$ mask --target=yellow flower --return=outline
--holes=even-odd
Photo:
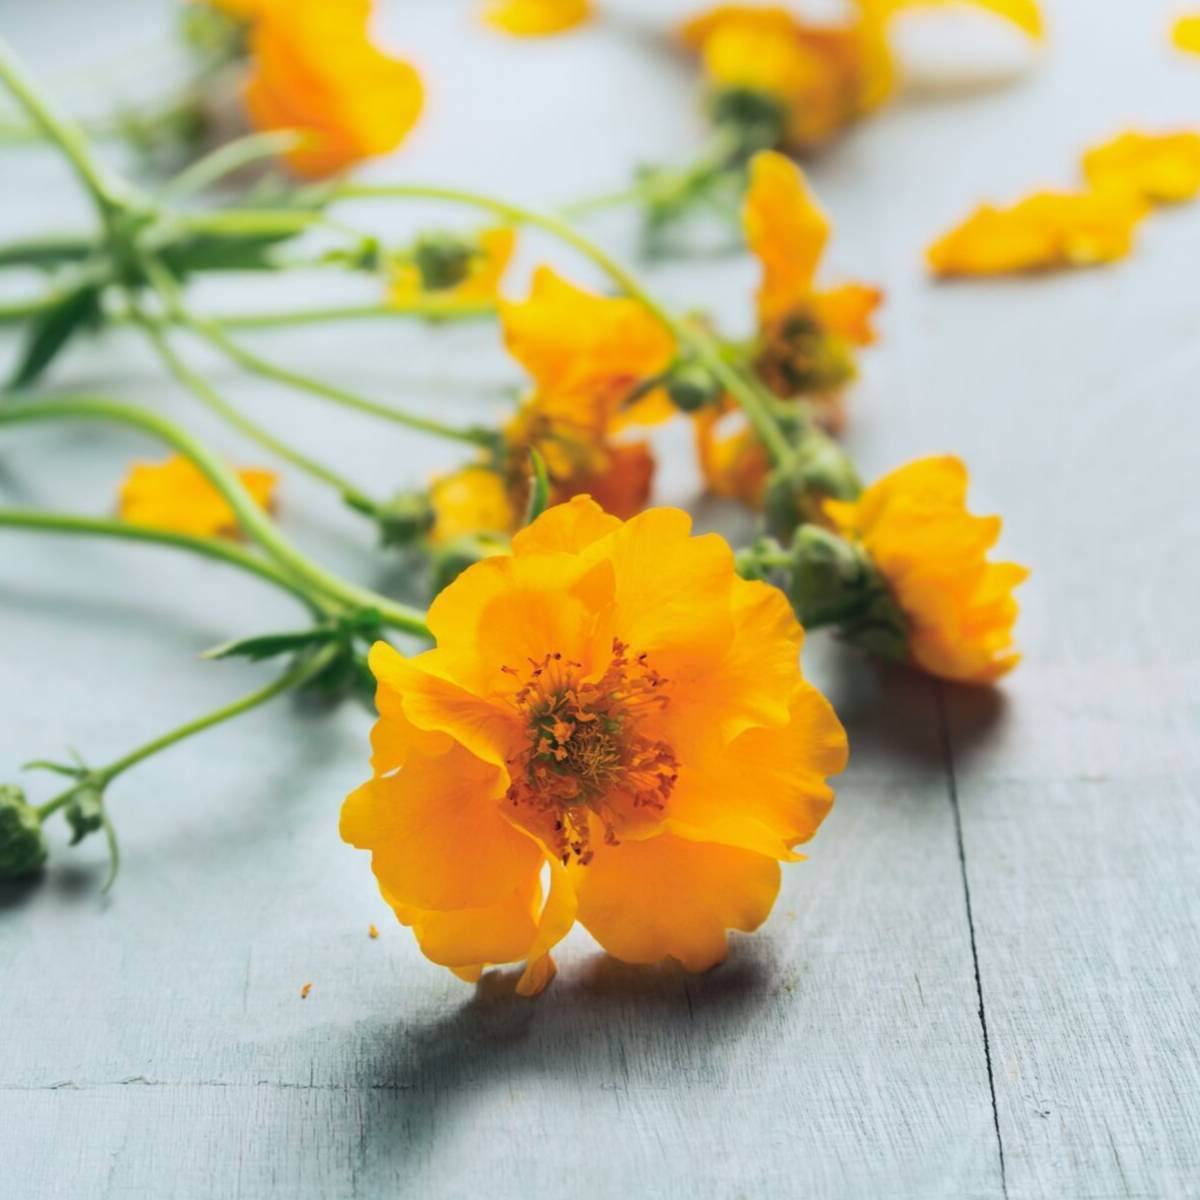
[[[825,501],[825,511],[841,534],[861,544],[883,576],[910,625],[909,653],[913,662],[933,675],[964,683],[990,683],[1011,669],[1020,659],[1011,642],[1018,609],[1012,592],[1029,574],[1018,564],[989,562],[986,555],[1001,533],[1000,517],[975,517],[966,510],[967,470],[958,458],[947,456],[917,460],[879,479],[854,502]]]
[[[771,390],[785,400],[802,394],[815,405],[824,424],[835,431],[842,424],[840,390],[857,372],[853,347],[874,341],[871,317],[882,299],[882,291],[864,284],[846,284],[823,292],[815,287],[815,275],[830,232],[830,224],[808,189],[802,171],[790,160],[775,151],[764,151],[750,161],[750,182],[743,209],[743,222],[749,246],[761,264],[762,274],[757,296],[759,332],[755,371]],[[729,433],[729,403],[703,411],[695,419],[698,456],[707,485],[714,492],[758,507],[771,463],[753,431],[743,423]]]
[[[496,28],[514,36],[540,36],[560,33],[580,25],[592,15],[592,0],[489,0],[484,11],[484,21]]]
[[[660,388],[623,412],[621,405],[636,387],[667,369],[675,354],[673,335],[638,301],[624,297],[604,297],[573,286],[548,267],[540,267],[534,276],[528,300],[500,304],[500,322],[508,351],[531,374],[538,392],[551,396],[576,396],[596,399],[609,413],[609,421],[649,423],[669,417],[674,411]]]
[[[262,130],[299,129],[309,134],[308,141],[285,156],[290,166],[300,175],[317,177],[335,174],[361,160],[394,151],[417,120],[424,99],[420,77],[409,64],[386,55],[371,43],[367,27],[370,15],[370,0],[294,0],[287,4],[264,4],[253,16],[250,38],[252,68],[244,99],[253,123]]]
[[[1071,193],[1039,192],[1005,210],[986,204],[928,248],[927,261],[933,273],[944,276],[1001,274],[1060,267],[1089,266],[1120,259],[1132,250],[1135,229],[1147,211],[1142,198],[1122,192],[1091,192]]]
[[[855,283],[822,293],[814,288],[814,277],[831,230],[828,220],[809,191],[803,173],[791,160],[774,151],[757,153],[750,163],[750,182],[743,207],[743,223],[749,247],[762,265],[762,279],[757,295],[759,322],[765,326],[801,311],[812,317],[822,329],[861,345],[875,340],[869,318],[883,297],[878,289]]]
[[[1200,54],[1200,12],[1181,16],[1175,20],[1171,30],[1171,40],[1175,47],[1186,52],[1194,54]]]
[[[1094,190],[1124,190],[1148,202],[1177,202],[1192,198],[1200,188],[1200,133],[1186,131],[1158,134],[1147,134],[1129,131],[1085,152],[1082,162],[1085,177]]]
[[[407,262],[397,267],[391,277],[390,296],[392,303],[402,306],[422,298],[430,298],[444,302],[449,309],[457,305],[468,305],[497,298],[501,281],[515,251],[516,235],[512,227],[498,227],[482,230],[478,237],[478,252],[470,255],[463,278],[452,286],[441,288],[428,286],[417,263]]]
[[[807,22],[780,5],[723,4],[690,20],[679,29],[684,46],[700,55],[709,84],[717,91],[750,91],[778,104],[784,121],[780,148],[801,152],[819,146],[857,117],[884,102],[895,88],[896,69],[887,36],[891,18],[902,9],[934,6],[947,0],[857,0],[847,21],[836,24]],[[1013,23],[1036,39],[1044,33],[1039,7],[1033,0],[966,0]]]
[[[180,455],[173,455],[161,463],[136,463],[122,484],[119,495],[119,513],[122,519],[134,523],[196,536],[237,535],[239,528],[236,517],[226,501],[190,460]],[[274,472],[259,467],[237,471],[238,477],[256,502],[265,509],[271,506],[278,478]]]
[[[472,464],[434,480],[428,492],[434,515],[434,523],[428,539],[433,545],[442,545],[462,537],[482,532],[511,533],[518,527],[522,514],[515,504],[503,476],[489,465]]]
[[[347,798],[340,819],[343,839],[368,851],[383,895],[429,958],[472,980],[489,964],[527,961],[517,991],[533,995],[553,977],[549,952],[578,919],[611,955],[638,964],[674,957],[688,970],[704,970],[725,957],[728,929],[754,930],[767,918],[779,888],[779,862],[797,859],[794,847],[812,836],[833,802],[825,777],[844,768],[846,735],[826,700],[801,676],[798,653],[803,633],[778,589],[738,579],[728,546],[715,535],[692,537],[686,513],[656,508],[622,524],[584,497],[550,510],[513,539],[513,554],[472,565],[435,600],[428,617],[437,648],[409,660],[381,642],[370,652],[380,718],[372,735],[374,777]]]
[[[607,511],[620,518],[632,517],[644,507],[649,498],[655,465],[653,457],[644,442],[621,443],[614,440],[610,404],[602,392],[595,389],[588,392],[534,392],[524,401],[504,431],[509,467],[509,487],[518,524],[524,513],[529,490],[529,448],[537,448],[545,463],[551,486],[551,502],[557,504],[581,494],[592,494]]]

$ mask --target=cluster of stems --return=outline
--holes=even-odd
[[[102,309],[103,319],[125,323],[142,333],[172,376],[210,410],[269,453],[334,489],[354,510],[384,523],[388,506],[333,469],[292,446],[284,439],[247,416],[191,366],[178,345],[182,334],[202,341],[253,375],[418,432],[490,449],[496,446],[495,430],[450,426],[294,371],[252,352],[235,337],[237,329],[399,314],[433,317],[485,315],[488,305],[450,309],[437,301],[221,318],[194,313],[173,255],[190,240],[288,239],[314,228],[360,239],[363,235],[327,215],[336,200],[434,201],[474,209],[508,225],[537,227],[592,261],[622,293],[640,302],[671,334],[682,361],[697,364],[741,407],[774,464],[774,476],[802,510],[806,492],[849,495],[858,485],[842,451],[801,410],[791,409],[785,426],[776,400],[747,366],[731,360],[708,330],[664,307],[635,276],[558,213],[544,213],[475,192],[417,184],[336,184],[297,190],[288,206],[194,211],[181,203],[256,158],[277,153],[288,135],[256,135],[228,144],[189,167],[152,197],[135,188],[98,160],[80,128],[59,114],[0,39],[0,79],[31,121],[61,152],[93,203],[100,226],[95,236],[41,239],[44,262],[68,266],[53,294],[0,309],[0,322],[45,321],[69,296],[87,294],[120,301],[117,310]],[[0,508],[0,528],[107,537],[172,547],[243,570],[291,595],[305,608],[313,628],[331,634],[293,643],[306,648],[275,681],[226,706],[172,729],[101,768],[51,768],[73,776],[72,787],[34,810],[39,821],[72,804],[84,788],[101,797],[112,780],[154,753],[319,678],[348,647],[333,638],[334,629],[358,628],[429,637],[422,612],[329,572],[291,542],[215,453],[177,424],[154,412],[105,398],[10,391],[0,399],[0,426],[42,421],[103,421],[133,427],[188,459],[228,503],[248,545],[86,516]],[[0,263],[37,261],[34,242],[0,247]],[[105,815],[103,823],[115,858],[115,837]],[[534,492],[545,502],[544,471]],[[769,552],[752,569],[770,569]]]

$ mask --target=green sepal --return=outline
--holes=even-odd
[[[525,523],[527,525],[532,524],[547,508],[549,497],[549,479],[547,467],[543,457],[536,447],[530,446],[528,452],[532,474],[529,500]]]
[[[64,808],[64,817],[72,832],[69,845],[75,845],[88,835],[104,828],[105,818],[102,787],[89,782],[82,785],[71,797]]]

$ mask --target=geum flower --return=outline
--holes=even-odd
[[[507,349],[532,377],[532,388],[502,432],[503,454],[469,465],[434,482],[430,494],[435,519],[430,539],[437,546],[476,532],[512,534],[523,524],[530,490],[530,449],[536,449],[547,466],[552,503],[561,503],[578,494],[591,494],[606,510],[623,519],[638,513],[648,502],[656,463],[646,442],[623,440],[622,432],[630,423],[652,424],[676,413],[659,381],[675,359],[674,339],[658,320],[634,299],[596,295],[567,282],[546,266],[536,271],[527,300],[499,303],[500,322]]]
[[[1006,209],[984,204],[965,220],[933,243],[926,252],[927,264],[933,273],[942,277],[1008,274],[1067,267],[1095,266],[1125,257],[1133,247],[1136,228],[1148,211],[1145,200],[1133,190],[1118,189],[1078,192],[1038,192]]]
[[[825,511],[833,526],[846,538],[864,550],[887,587],[907,627],[906,654],[912,663],[933,675],[963,683],[989,683],[1011,670],[1021,658],[1013,647],[1013,631],[1018,609],[1013,590],[1028,577],[1028,569],[1014,563],[989,561],[987,556],[1002,531],[999,516],[977,517],[966,510],[967,470],[958,457],[942,456],[918,460],[889,473],[867,488],[856,502],[825,501]]]
[[[1151,203],[1174,203],[1193,198],[1200,189],[1200,132],[1180,131],[1149,134],[1131,129],[1089,150],[1083,155],[1082,166],[1085,177],[1093,190],[1124,192]]]
[[[613,956],[638,964],[674,957],[690,971],[705,970],[725,957],[728,929],[754,930],[768,917],[780,884],[779,862],[796,860],[795,846],[811,837],[833,802],[825,777],[844,768],[845,734],[827,702],[801,675],[798,654],[803,633],[779,590],[738,578],[728,546],[715,535],[691,537],[689,517],[676,509],[654,509],[622,524],[584,496],[550,510],[513,538],[513,553],[471,566],[433,602],[428,618],[437,648],[409,660],[381,643],[371,653],[380,718],[373,732],[373,777],[345,800],[340,827],[345,840],[368,851],[383,895],[429,957],[473,981],[488,964],[527,961],[517,990],[532,995],[552,978],[551,949],[578,919]]]
[[[857,0],[848,21],[823,24],[804,20],[782,5],[722,4],[684,23],[678,34],[684,46],[701,57],[711,94],[711,109],[717,124],[747,126],[761,143],[762,132],[775,130],[768,144],[795,152],[811,151],[887,99],[895,88],[897,71],[887,35],[892,17],[902,9],[936,6],[940,0]],[[1034,0],[966,0],[1013,23],[1036,39],[1043,34],[1040,12]]]
[[[235,536],[239,529],[237,518],[227,502],[191,461],[180,455],[173,455],[160,463],[135,463],[120,487],[118,508],[120,517],[129,522],[196,536]],[[260,467],[237,470],[237,476],[257,503],[265,509],[271,506],[278,480],[274,472]]]
[[[511,35],[525,37],[545,36],[564,32],[577,26],[589,19],[593,8],[591,0],[488,0],[483,9],[484,20],[493,27]]]
[[[262,131],[298,129],[308,135],[302,144],[285,155],[286,162],[301,176],[320,177],[339,173],[359,161],[394,151],[414,125],[423,105],[423,86],[414,67],[381,51],[371,42],[368,26],[371,14],[371,0],[267,0],[259,3],[233,6],[250,22],[248,45],[252,65],[243,98],[252,123]]]
[[[854,282],[822,291],[815,286],[815,276],[830,233],[830,223],[807,187],[803,173],[793,162],[776,152],[765,151],[751,159],[749,184],[743,208],[743,223],[748,243],[763,270],[757,294],[758,332],[753,364],[758,377],[782,400],[805,398],[828,428],[836,431],[842,425],[841,390],[856,376],[855,347],[870,344],[875,336],[870,319],[883,298],[880,289]],[[735,416],[727,403],[700,410],[695,419],[698,452],[703,473],[711,491],[759,507],[771,463],[755,433]]]

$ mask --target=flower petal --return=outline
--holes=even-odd
[[[500,802],[508,779],[498,767],[482,762],[457,744],[435,757],[411,752],[403,768],[394,774],[368,781],[348,797],[343,806],[340,829],[343,839],[360,848],[372,850],[372,866],[393,903],[435,910],[489,907],[509,896],[541,868],[542,852],[532,840],[515,829],[502,815]]]
[[[728,929],[753,931],[768,917],[780,884],[779,865],[774,859],[727,846],[696,843],[666,834],[647,840],[600,847],[590,865],[571,869],[579,901],[578,917],[607,952],[626,962],[651,964],[671,955],[692,971],[703,971],[725,958]]]

